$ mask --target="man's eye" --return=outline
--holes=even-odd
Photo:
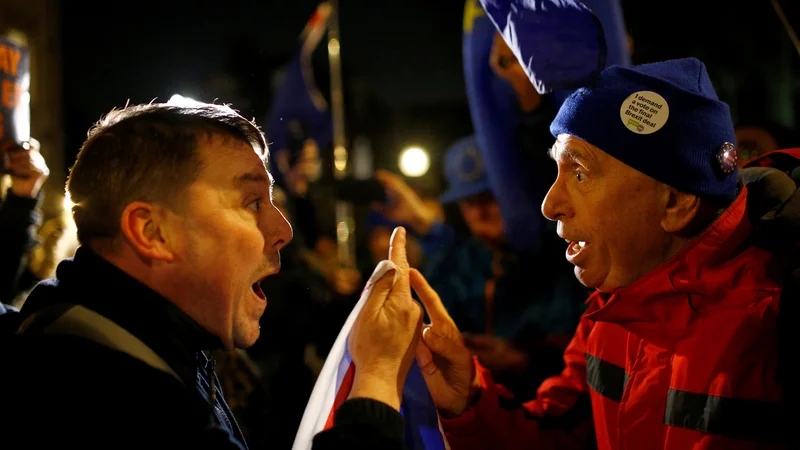
[[[260,199],[256,199],[246,206],[256,212],[260,211],[261,207],[261,204],[262,200]]]
[[[585,180],[587,177],[587,175],[580,170],[575,170],[575,174],[578,181],[585,181]]]

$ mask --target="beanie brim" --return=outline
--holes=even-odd
[[[629,166],[655,179],[682,191],[702,196],[732,200],[737,195],[737,169],[721,159],[727,146],[735,145],[735,135],[728,105],[717,99],[701,63],[692,58],[647,65],[644,70],[614,66],[602,72],[596,84],[592,87],[579,89],[564,102],[550,128],[552,135],[568,134],[583,140]]]

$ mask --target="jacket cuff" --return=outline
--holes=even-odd
[[[474,357],[474,362],[480,381],[480,388],[470,400],[470,403],[465,411],[460,415],[454,418],[446,418],[440,414],[440,420],[445,431],[449,434],[460,436],[466,436],[475,435],[478,431],[476,424],[484,410],[491,413],[492,409],[498,404],[498,398],[495,383],[489,371],[479,363],[477,357]]]
[[[35,209],[42,197],[42,193],[33,198],[27,197],[20,197],[14,194],[12,189],[8,188],[6,192],[6,196],[5,201],[8,202],[18,208],[31,210]]]
[[[12,219],[18,224],[33,225],[38,223],[40,219],[37,208],[42,198],[42,192],[36,198],[20,197],[14,194],[10,187],[6,193],[5,199],[2,204],[2,216]]]
[[[336,426],[357,425],[371,425],[380,428],[386,436],[398,440],[402,440],[404,432],[404,419],[400,413],[385,403],[369,398],[354,398],[346,401],[340,406],[335,415],[334,423]]]

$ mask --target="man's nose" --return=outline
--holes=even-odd
[[[545,197],[541,206],[541,212],[549,221],[556,221],[564,217],[569,215],[570,210],[568,199],[563,186],[558,178],[554,184],[553,184]]]
[[[279,250],[286,246],[293,238],[293,229],[291,225],[281,212],[277,208],[273,206],[274,215],[269,222],[275,223],[270,228],[274,230],[273,242],[270,246],[272,249]]]

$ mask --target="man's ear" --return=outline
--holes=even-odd
[[[166,236],[166,227],[167,211],[155,204],[139,201],[129,203],[122,212],[120,225],[122,233],[132,248],[142,256],[149,259],[170,262],[174,260],[174,253]]]
[[[701,202],[700,198],[692,194],[681,192],[671,187],[667,186],[666,196],[668,196],[663,217],[661,223],[663,230],[669,233],[680,233],[686,231],[690,227],[697,216],[701,206]]]

